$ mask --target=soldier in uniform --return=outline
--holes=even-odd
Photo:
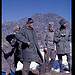
[[[45,33],[44,34],[44,39],[43,37],[44,41],[43,39],[44,43],[45,56],[45,60],[46,64],[45,62],[46,69],[46,72],[50,72],[51,69],[55,61],[56,54],[54,40],[54,31],[53,26],[54,28],[54,22],[49,22],[49,27],[47,28],[49,28],[47,32]],[[49,61],[49,56],[51,59],[50,64]],[[49,64],[48,65],[48,63],[49,63]]]
[[[63,72],[62,61],[62,56],[65,55],[67,56],[68,65],[69,67],[69,71],[71,71],[71,62],[70,51],[70,47],[71,35],[71,31],[70,30],[66,28],[66,21],[63,19],[61,19],[59,23],[60,23],[61,27],[55,31],[55,38],[53,39],[55,39],[57,51],[58,59],[60,66],[60,72]]]
[[[39,62],[38,59],[38,54],[43,62],[43,60],[42,56],[39,50],[39,45],[38,47],[37,39],[35,31],[33,27],[34,27],[34,20],[32,18],[28,18],[28,22],[27,20],[26,24],[16,35],[17,40],[21,42],[21,45],[20,45],[22,52],[23,64],[22,75],[28,75],[29,69],[30,64],[32,61]],[[45,75],[44,74],[42,71],[43,74],[39,74],[41,75]],[[40,70],[41,72],[41,69]]]
[[[18,61],[22,61],[20,60],[21,58],[21,52],[19,48],[19,43],[16,38],[15,36],[13,39],[14,44],[15,42],[14,48],[15,46],[14,58],[15,64],[15,68],[17,68],[17,65]],[[18,25],[14,27],[14,35],[13,33],[14,37],[19,30],[20,32],[20,27]]]

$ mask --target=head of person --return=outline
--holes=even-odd
[[[8,41],[11,45],[12,40],[16,37],[15,36],[14,34],[11,34],[6,36],[6,41]]]
[[[49,30],[52,31],[53,31],[54,26],[54,22],[49,22]]]
[[[15,33],[19,31],[20,29],[19,25],[18,27],[17,25],[15,28],[14,26],[14,31]]]
[[[26,22],[27,26],[33,29],[34,25],[34,20],[32,18],[28,18],[28,21]]]
[[[61,19],[59,23],[62,27],[66,27],[66,23],[67,21],[65,19]]]

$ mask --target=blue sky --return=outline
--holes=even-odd
[[[2,23],[10,21],[17,21],[25,17],[30,17],[36,13],[49,13],[49,12],[57,14],[63,17],[68,21],[71,23],[71,14],[72,16],[71,12],[72,14],[71,10],[72,10],[71,4],[71,0],[2,0]]]

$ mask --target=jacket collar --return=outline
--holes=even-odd
[[[34,30],[32,29],[26,25],[25,26],[24,24],[23,29],[25,29]]]
[[[54,30],[50,31],[49,29],[48,32],[54,32]]]
[[[26,28],[30,30],[34,30],[32,29],[26,25]]]

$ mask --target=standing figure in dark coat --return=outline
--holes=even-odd
[[[22,75],[28,75],[29,69],[29,68],[31,61],[39,62],[38,61],[38,53],[40,57],[43,62],[43,60],[42,56],[39,50],[39,46],[38,46],[36,34],[34,29],[33,28],[34,24],[34,20],[32,18],[28,18],[28,20],[26,24],[16,35],[17,40],[21,42],[21,46],[20,46],[22,51],[22,55],[23,65]],[[41,74],[39,75],[43,75],[45,74]]]
[[[51,69],[55,61],[56,54],[54,40],[54,31],[53,26],[54,28],[54,22],[49,22],[49,25],[48,30],[45,34],[44,32],[44,35],[43,39],[44,41],[43,40],[44,44],[45,56],[46,56],[45,59],[46,63],[45,64],[46,68],[46,72],[50,72]],[[49,56],[51,59],[50,64],[49,61]]]
[[[60,28],[55,31],[55,41],[57,45],[56,44],[58,58],[59,60],[60,67],[60,71],[63,72],[62,61],[62,56],[65,55],[67,56],[68,65],[69,67],[69,71],[71,71],[71,63],[70,50],[70,44],[71,38],[71,34],[70,29],[69,31],[66,27],[66,22],[63,18],[62,20],[59,21],[61,22],[59,22],[61,26]]]

